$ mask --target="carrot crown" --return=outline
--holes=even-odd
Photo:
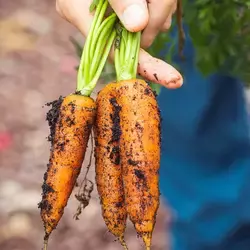
[[[138,60],[139,56],[140,44],[141,36],[141,32],[132,33],[127,30],[119,23],[118,22],[116,29],[117,36],[115,42],[115,68],[117,77],[117,81],[135,79],[137,74]]]
[[[77,84],[77,92],[79,92],[85,96],[90,96],[97,83],[98,80],[105,65],[107,59],[114,40],[116,35],[114,27],[117,19],[117,16],[113,13],[105,19],[104,18],[108,5],[108,0],[94,0],[90,7],[91,12],[96,9],[93,22],[91,26],[90,31],[85,42],[78,71]]]

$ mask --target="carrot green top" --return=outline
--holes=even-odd
[[[117,24],[116,30],[117,34],[116,40],[115,43],[115,70],[116,68],[117,81],[135,79],[137,74],[138,60],[139,56],[140,44],[141,36],[141,32],[132,33],[126,30],[121,24]]]
[[[94,0],[90,7],[90,11],[96,9],[93,21],[83,49],[79,68],[78,72],[77,85],[77,92],[79,92],[85,96],[90,96],[97,83],[98,80],[104,67],[116,35],[116,32],[114,28],[117,17],[114,12],[104,20],[104,16],[108,6],[108,0]]]

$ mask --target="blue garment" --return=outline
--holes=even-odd
[[[250,250],[250,148],[249,127],[244,96],[244,87],[238,80],[228,76],[217,74],[204,78],[195,66],[193,61],[195,52],[190,39],[188,38],[185,45],[184,52],[186,58],[185,62],[175,55],[174,62],[180,65],[184,78],[184,86],[177,90],[168,90],[163,87],[158,98],[162,117],[162,152],[160,178],[161,191],[163,196],[174,212],[174,216],[172,224],[173,250]]]

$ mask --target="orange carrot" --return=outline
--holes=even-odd
[[[95,146],[96,168],[96,177],[97,189],[100,197],[102,208],[102,214],[105,222],[110,232],[119,239],[124,248],[127,249],[124,239],[124,233],[126,226],[127,213],[124,204],[124,195],[122,177],[122,173],[120,163],[120,148],[119,144],[121,132],[120,130],[119,119],[120,108],[117,103],[113,91],[115,84],[110,84],[103,89],[103,90],[99,92],[98,97],[96,102],[97,106],[97,116],[94,129],[95,133],[95,140],[96,148]]]
[[[99,94],[97,101],[97,117],[95,125],[96,155],[96,180],[102,206],[104,219],[110,231],[119,238],[124,234],[126,218],[125,213],[127,212],[139,236],[143,238],[147,249],[150,249],[152,234],[156,220],[156,215],[159,205],[159,177],[160,153],[160,115],[155,95],[150,87],[143,80],[133,79],[108,84]],[[118,202],[119,207],[115,206]]]
[[[117,84],[117,103],[121,106],[120,117],[121,136],[120,139],[120,150],[126,208],[129,216],[134,225],[138,235],[142,237],[147,248],[150,249],[152,234],[156,220],[156,215],[159,205],[159,178],[160,154],[160,117],[157,102],[154,94],[150,87],[144,81],[136,79],[135,80],[121,81]]]
[[[51,118],[56,120],[55,126],[52,124],[52,130],[51,139],[52,145],[50,158],[47,171],[44,176],[43,193],[42,202],[38,205],[41,209],[41,216],[44,223],[45,233],[45,242],[51,233],[56,227],[62,216],[69,197],[76,183],[77,178],[80,172],[84,158],[91,129],[94,121],[96,109],[94,100],[92,98],[74,94],[65,97],[60,106],[58,119],[55,115],[57,107],[52,108],[49,114],[54,114]]]
[[[121,25],[117,27],[117,35],[115,53],[115,64],[117,79],[115,94],[117,102],[121,109],[119,115],[121,132],[120,141],[120,156],[125,197],[125,204],[128,215],[130,219],[133,223],[137,232],[143,239],[147,250],[150,250],[153,230],[156,220],[156,215],[159,205],[159,178],[160,154],[160,115],[155,95],[152,90],[145,81],[136,79],[140,47],[141,32],[133,33],[129,32]]]

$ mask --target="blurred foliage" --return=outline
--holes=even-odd
[[[185,13],[184,21],[189,27],[189,34],[192,40],[196,50],[196,63],[202,73],[206,75],[218,71],[238,77],[245,81],[250,82],[250,73],[249,69],[250,63],[249,51],[250,45],[250,0],[219,0],[215,1],[205,0],[198,0],[194,1],[194,6],[190,5],[187,0],[183,1]]]
[[[182,9],[184,10],[182,24],[189,26],[189,35],[193,43],[195,50],[195,62],[198,68],[205,76],[217,72],[237,77],[246,83],[250,83],[250,55],[249,51],[250,45],[250,0],[218,0],[214,1],[210,0],[182,0]],[[177,18],[174,19],[171,29],[169,32],[159,34],[152,45],[148,50],[151,55],[161,58],[170,64],[178,68],[173,62],[173,55],[177,53],[181,54],[182,40],[180,36],[181,25],[178,21],[182,17],[177,14]],[[113,66],[108,63],[103,73],[104,80],[113,80],[115,76]],[[179,37],[171,38],[171,30],[177,27],[179,30]],[[152,88],[159,93],[159,86],[151,83]],[[79,57],[81,53],[81,49],[76,46]],[[166,52],[166,44],[168,44],[168,49]]]
[[[250,0],[218,0],[214,1],[208,0],[195,0],[190,4],[190,0],[183,0],[183,24],[189,28],[189,34],[195,49],[195,62],[200,72],[207,76],[213,73],[218,72],[240,78],[246,85],[250,83],[250,55],[249,51],[250,45]],[[170,38],[171,31],[177,26],[176,18],[171,28],[170,32],[160,34],[155,41],[149,50],[152,55],[160,56],[164,60],[177,68],[179,67],[172,62],[173,55],[178,52],[180,38]],[[169,50],[162,55],[161,53],[165,48],[167,42],[169,46]]]

